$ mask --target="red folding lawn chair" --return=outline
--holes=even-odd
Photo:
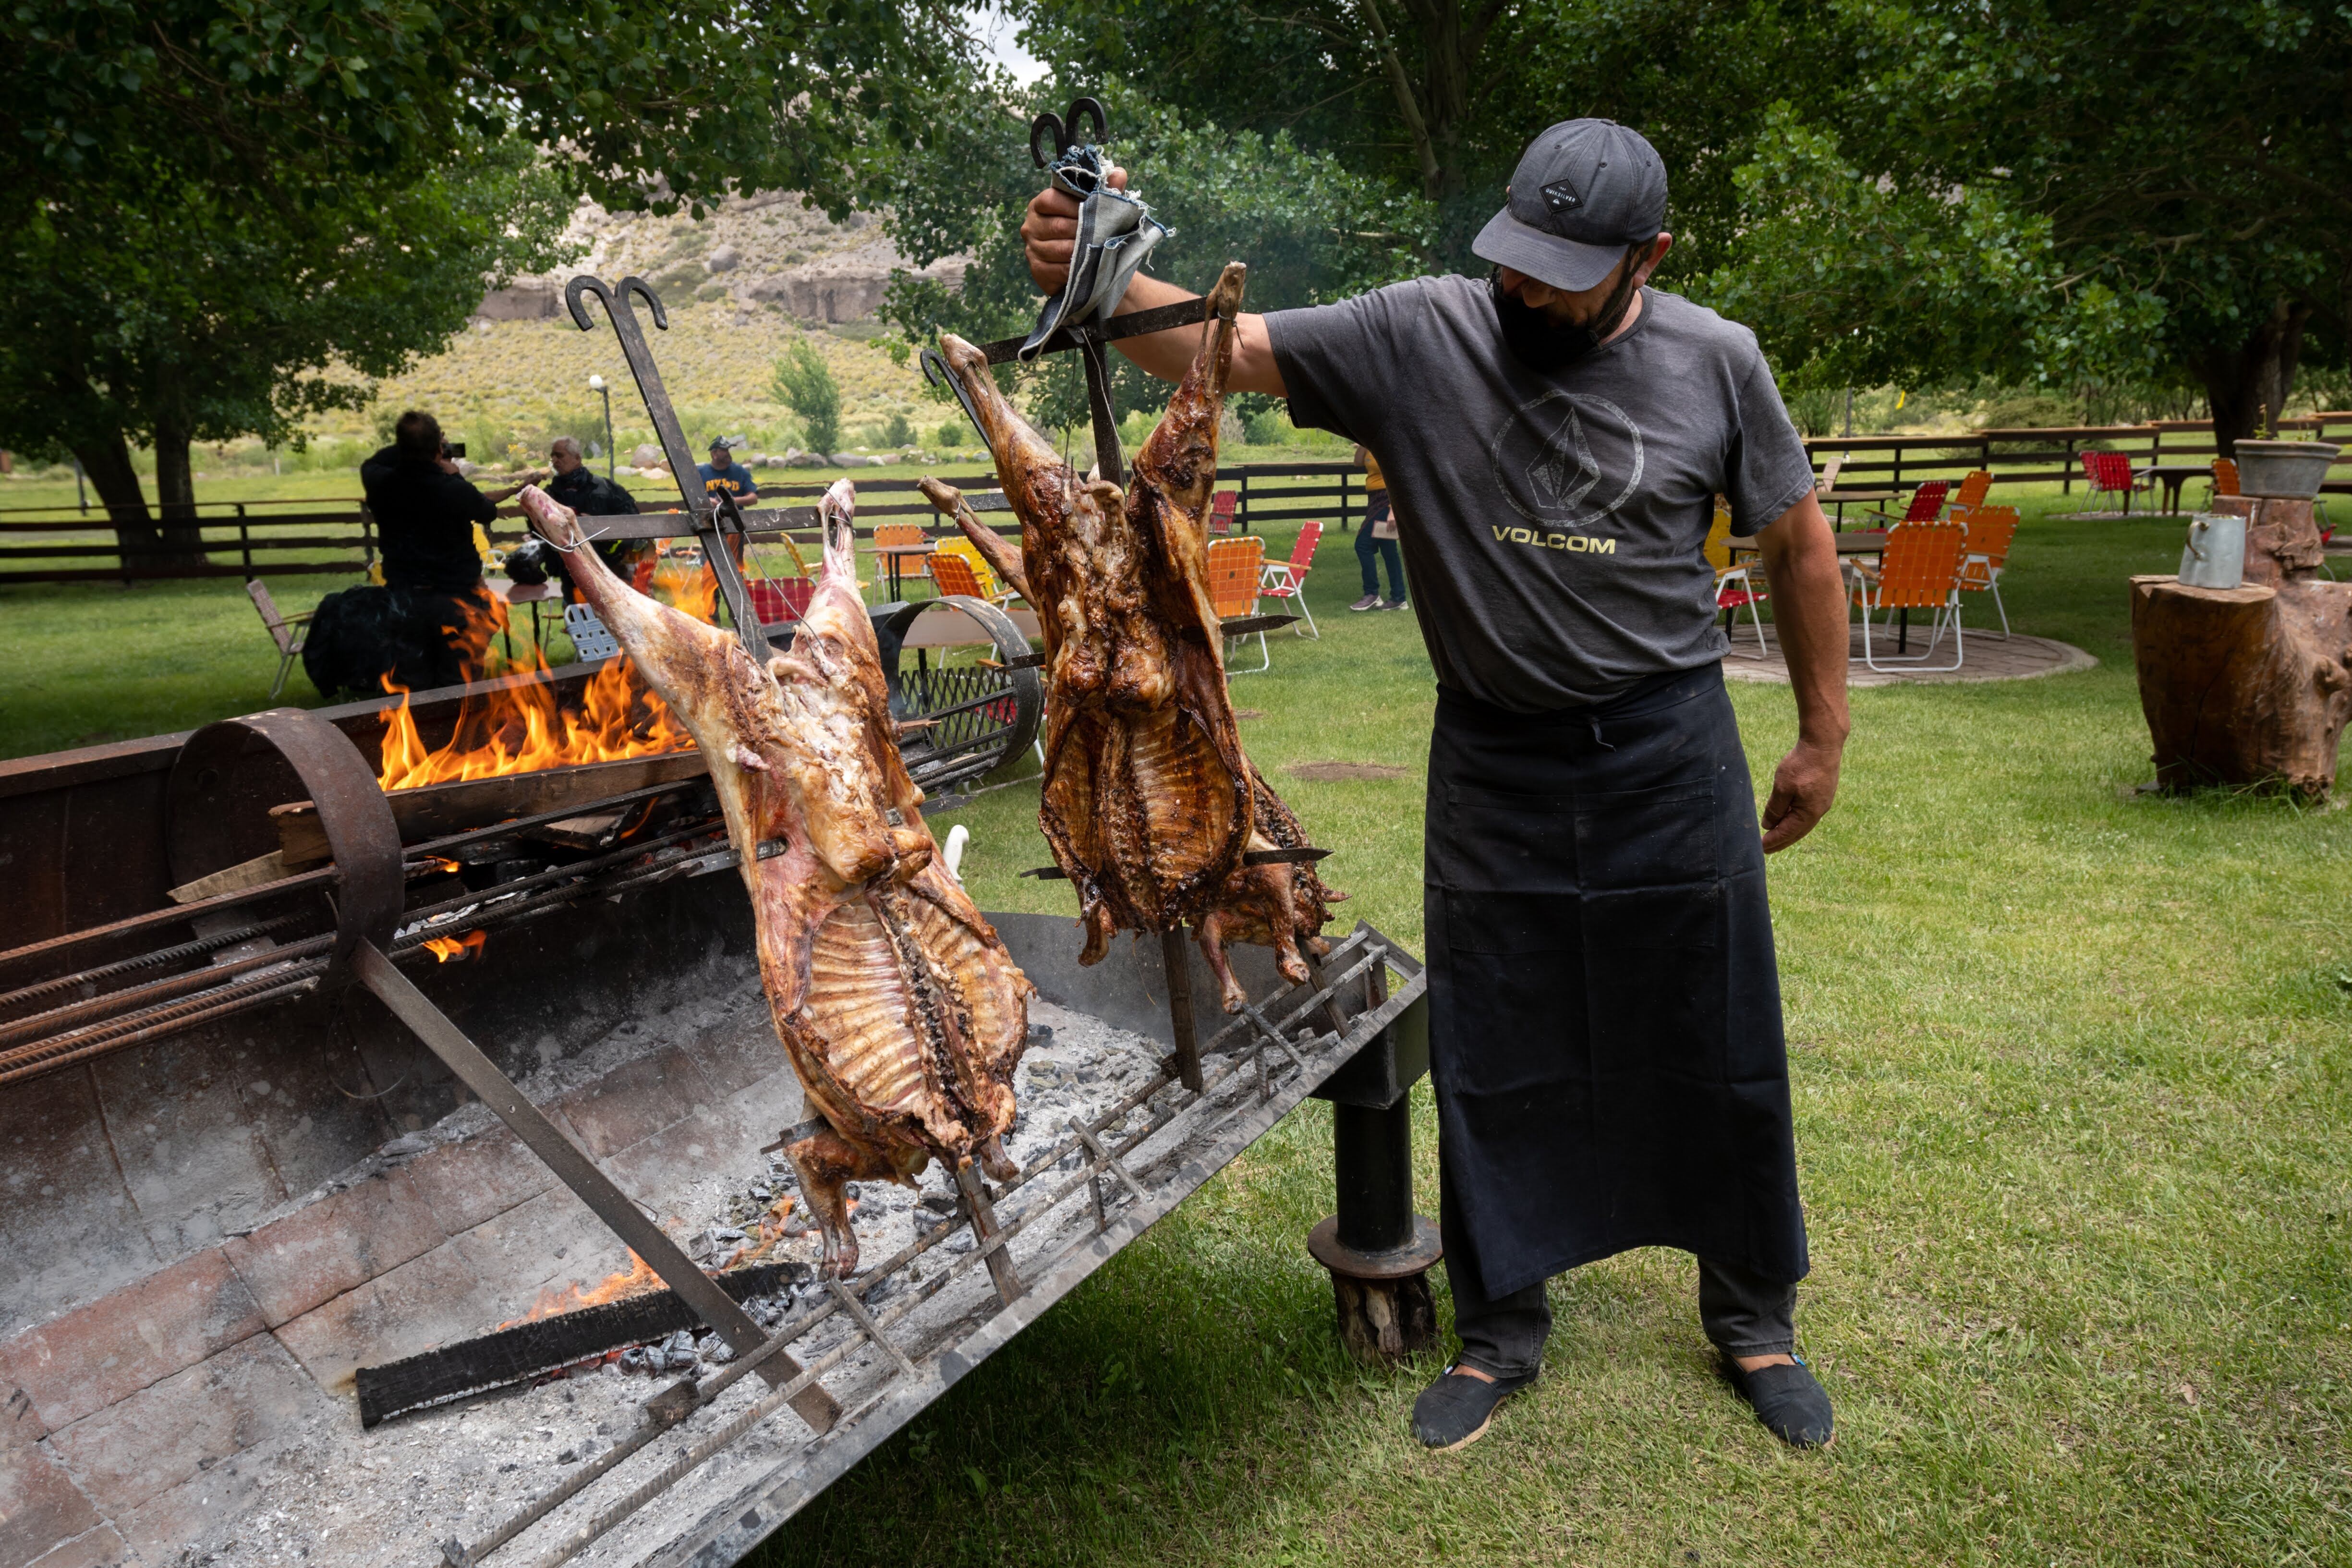
[[[1310,521],[1303,525],[1288,559],[1263,563],[1259,593],[1265,598],[1292,601],[1304,619],[1304,628],[1293,628],[1298,635],[1319,639],[1319,633],[1304,597],[1303,585],[1324,527],[1319,521]]]
[[[1872,509],[1873,515],[1898,523],[1915,523],[1934,521],[1938,518],[1950,488],[1948,481],[1924,481],[1913,493],[1906,511],[1901,517],[1879,509]]]

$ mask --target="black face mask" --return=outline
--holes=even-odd
[[[1542,374],[1551,374],[1591,353],[1619,329],[1635,294],[1636,267],[1630,263],[1637,247],[1628,248],[1629,264],[1594,319],[1585,325],[1555,323],[1545,310],[1531,307],[1502,289],[1498,268],[1490,272],[1490,292],[1507,348],[1524,366]]]

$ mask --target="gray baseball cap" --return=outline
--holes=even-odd
[[[1572,292],[1591,289],[1603,282],[1629,246],[1653,238],[1663,230],[1668,182],[1661,157],[1643,135],[1609,120],[1585,119],[1555,123],[1530,142],[1511,179],[1505,207],[1483,228],[1471,248],[1477,257]]]

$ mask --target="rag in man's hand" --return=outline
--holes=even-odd
[[[1036,325],[1018,353],[1024,363],[1035,359],[1053,332],[1066,325],[1109,319],[1152,248],[1171,232],[1139,199],[1106,184],[1103,151],[1090,144],[1069,148],[1050,166],[1056,184],[1083,198],[1071,268],[1063,289],[1045,303]]]

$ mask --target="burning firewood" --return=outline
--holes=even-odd
[[[823,574],[788,652],[756,663],[740,639],[633,592],[588,551],[573,514],[534,488],[520,498],[538,531],[572,556],[575,582],[704,753],[752,902],[761,973],[775,1027],[823,1128],[786,1147],[822,1239],[827,1276],[854,1272],[858,1255],[844,1187],[851,1180],[890,1179],[909,1185],[935,1157],[954,1172],[973,1159],[1000,1180],[1016,1173],[1000,1143],[1015,1117],[1012,1078],[1026,1038],[1029,984],[990,925],[947,870],[918,808],[923,798],[898,752],[877,643],[856,585],[852,525],[855,489],[844,479],[823,499],[826,551]]]

